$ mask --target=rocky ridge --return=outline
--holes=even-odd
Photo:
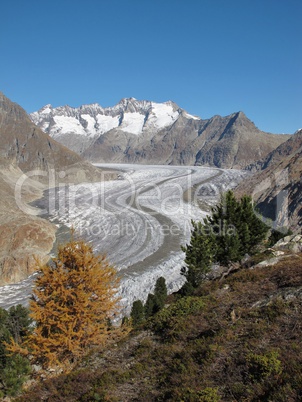
[[[76,154],[55,141],[32,123],[27,114],[20,106],[12,102],[0,92],[0,229],[1,233],[0,246],[0,284],[13,283],[24,279],[34,271],[37,267],[33,256],[46,261],[55,240],[56,226],[36,215],[36,211],[29,209],[27,203],[42,196],[44,190],[50,186],[68,183],[78,183],[84,181],[100,181],[102,177],[101,171],[91,165]]]
[[[81,154],[85,159],[95,162],[139,163],[144,164],[197,165],[214,166],[224,168],[242,168],[264,157],[289,137],[266,133],[261,131],[247,118],[243,112],[234,113],[226,117],[216,116],[204,120],[188,113],[172,102],[158,103],[147,101],[139,101],[133,98],[123,99],[116,105],[110,108],[102,108],[99,104],[85,105],[78,108],[73,108],[66,106],[54,108],[49,105],[30,115],[31,119],[48,134],[69,148]]]

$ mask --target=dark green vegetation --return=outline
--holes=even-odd
[[[16,395],[20,390],[22,385],[31,371],[29,363],[27,359],[22,357],[19,355],[10,355],[6,350],[4,342],[9,342],[11,337],[17,342],[21,342],[25,336],[29,333],[31,321],[28,315],[28,310],[20,305],[11,308],[7,311],[0,308],[0,398],[6,395],[11,396]]]
[[[284,228],[279,229],[281,230],[274,230],[276,229],[271,230],[271,232],[270,236],[268,240],[268,246],[272,247],[275,244],[280,240],[286,236],[292,235],[293,233],[290,229]]]
[[[161,277],[157,279],[155,286],[154,293],[155,294],[149,293],[145,304],[144,306],[141,300],[134,301],[130,315],[132,320],[132,326],[136,327],[147,319],[151,317],[158,312],[164,307],[167,297],[167,290],[165,278]]]
[[[242,197],[240,201],[237,201],[232,191],[228,191],[222,198],[220,203],[211,209],[211,216],[205,218],[203,222],[196,222],[192,221],[193,230],[191,236],[190,244],[182,248],[186,255],[185,259],[186,267],[182,268],[182,273],[186,278],[187,282],[183,290],[183,294],[189,294],[195,288],[199,286],[211,269],[212,264],[217,263],[224,266],[229,266],[233,263],[240,261],[246,254],[253,255],[257,250],[258,245],[264,240],[269,229],[269,227],[258,218],[254,210],[251,197],[247,196]]]
[[[144,306],[141,300],[137,300],[133,302],[131,313],[132,323],[134,327],[138,326],[139,325],[144,321],[145,315]]]
[[[163,309],[148,320],[140,331],[136,330],[116,346],[91,354],[71,373],[44,381],[18,399],[19,402],[39,402],[42,396],[49,402],[70,401],[199,401],[260,401],[289,402],[300,401],[302,397],[302,311],[301,307],[302,287],[302,254],[289,257],[272,267],[254,268],[241,268],[224,278],[205,282],[195,289],[193,296],[181,297],[176,294],[168,298],[169,306]]]

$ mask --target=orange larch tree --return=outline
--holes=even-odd
[[[118,300],[117,295],[118,279],[115,268],[110,265],[104,256],[94,254],[91,246],[83,241],[72,240],[59,248],[58,255],[50,264],[40,266],[40,274],[36,280],[30,305],[31,317],[35,323],[35,327],[33,331],[28,337],[25,345],[22,345],[36,360],[45,365],[55,365],[70,362],[84,353],[89,346],[105,344],[112,330],[109,324],[110,320],[118,310]],[[12,352],[15,346],[11,345]]]

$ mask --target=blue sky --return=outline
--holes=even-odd
[[[291,133],[302,126],[302,0],[85,0],[55,0],[47,2],[35,0],[16,0],[1,3],[0,44],[0,91],[30,112],[34,111],[49,103],[55,106],[68,104],[72,106],[97,102],[103,106],[112,106],[125,97],[132,97],[160,102],[172,100],[191,113],[206,119],[216,114],[225,115],[241,110],[263,131]]]

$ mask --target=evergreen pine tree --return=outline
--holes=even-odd
[[[250,250],[251,239],[250,230],[247,222],[244,222],[241,227],[240,234],[240,239],[239,237],[240,243],[240,253],[243,257],[243,255],[248,253]]]
[[[181,272],[186,278],[189,283],[195,288],[205,279],[207,274],[210,270],[214,255],[215,255],[216,245],[212,232],[207,230],[208,226],[207,219],[204,223],[192,221],[192,228],[190,243],[181,249],[186,253],[185,259],[186,267],[182,268]]]
[[[134,301],[132,306],[131,313],[130,315],[132,319],[132,323],[134,327],[135,327],[142,323],[144,319],[144,308],[143,304],[141,300],[138,300]]]
[[[167,291],[166,282],[164,277],[161,277],[157,279],[154,292],[155,302],[155,309],[156,311],[160,311],[164,306],[167,298]]]
[[[211,209],[211,215],[202,221],[204,223],[191,221],[193,228],[191,234],[190,244],[181,248],[186,254],[185,259],[186,267],[182,268],[181,272],[186,278],[190,286],[186,286],[185,292],[191,292],[192,288],[197,287],[205,278],[210,269],[213,262],[227,266],[234,262],[239,261],[247,253],[251,254],[255,252],[259,243],[264,240],[269,228],[262,221],[254,210],[251,197],[245,195],[239,202],[235,197],[232,191],[227,191],[222,197],[220,203]]]
[[[9,352],[6,345],[10,343],[10,338],[12,338],[17,342],[22,342],[23,338],[29,333],[29,326],[31,322],[28,315],[29,313],[27,309],[20,305],[11,307],[8,311],[0,308],[0,380],[1,386],[0,393],[0,397],[9,396],[16,396],[20,391],[23,384],[26,380],[30,371],[30,364],[28,359],[18,354],[13,354]]]
[[[154,294],[149,293],[144,307],[145,317],[147,319],[151,317],[156,311],[156,307],[155,298]]]
[[[9,316],[7,325],[10,332],[13,338],[16,342],[21,343],[25,336],[28,335],[30,326],[32,324],[32,320],[29,316],[29,310],[21,305],[19,305],[11,307],[8,312]]]
[[[257,246],[260,242],[264,240],[268,232],[269,228],[261,219],[260,215],[255,210],[253,206],[252,200],[253,199],[249,196],[244,195],[241,199],[240,204],[240,218],[242,223],[246,223],[248,230],[249,236],[248,241],[245,241],[243,246],[245,247],[244,254],[249,253],[251,254],[255,252]]]

